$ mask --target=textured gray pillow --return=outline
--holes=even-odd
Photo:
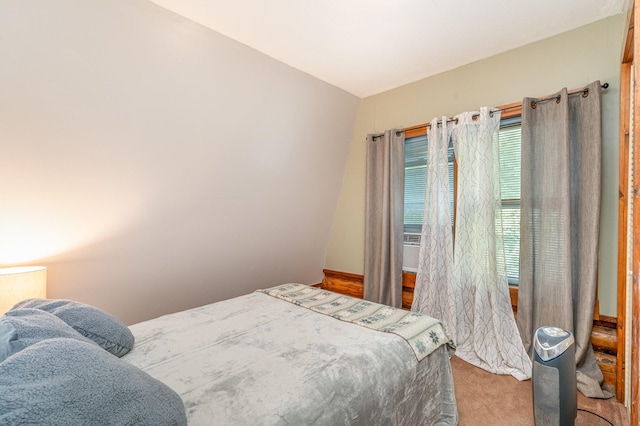
[[[188,424],[182,399],[172,389],[130,364],[109,354],[93,343],[64,338],[55,338],[42,341],[24,349],[0,363],[0,424],[7,426],[31,424],[54,426],[127,425],[181,426]]]
[[[126,325],[115,317],[93,306],[79,302],[61,299],[28,299],[15,305],[12,309],[34,308],[48,312],[58,317],[84,336],[92,340],[112,354],[121,357],[130,351],[134,344],[134,336]]]
[[[54,315],[41,310],[25,308],[12,310],[6,313],[0,319],[0,362],[14,354],[26,348],[43,340],[53,338],[68,338],[95,344],[80,334],[66,323]]]

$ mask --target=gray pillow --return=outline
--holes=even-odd
[[[13,309],[0,318],[0,362],[14,354],[24,349],[45,339],[63,337],[83,341],[94,344],[91,340],[87,339],[76,331],[66,323],[54,315],[47,312],[36,309]]]
[[[24,425],[72,426],[109,425],[186,425],[187,421],[183,401],[172,389],[130,364],[109,354],[95,344],[66,338],[55,338],[39,342],[13,355],[0,364],[0,424],[5,426]]]
[[[48,312],[58,317],[84,336],[92,340],[112,354],[121,357],[130,351],[134,344],[134,336],[126,325],[115,317],[93,306],[79,302],[61,299],[28,299],[17,304],[11,309],[34,308]]]

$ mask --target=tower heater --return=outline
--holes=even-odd
[[[577,389],[575,359],[575,346],[573,333],[556,327],[545,326],[536,330],[534,337],[534,354],[532,376],[534,415],[535,426],[562,426],[575,425],[577,414]]]

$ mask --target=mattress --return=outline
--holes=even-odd
[[[440,425],[457,424],[457,412],[448,348],[444,343],[420,361],[406,340],[396,334],[383,332],[334,318],[261,292],[255,293],[142,322],[131,326],[136,342],[133,350],[122,358],[175,390],[183,400],[190,425]]]

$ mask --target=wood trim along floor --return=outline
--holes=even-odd
[[[594,318],[594,323],[591,340],[598,363],[605,379],[606,384],[616,387],[617,359],[617,322],[615,318],[598,315],[597,319]],[[322,283],[316,284],[321,288],[358,298],[363,298],[364,282],[364,276],[362,275],[323,269],[324,277]],[[409,272],[403,272],[403,309],[410,309],[413,298],[416,274]],[[510,292],[512,307],[517,316],[517,288],[510,286]]]

